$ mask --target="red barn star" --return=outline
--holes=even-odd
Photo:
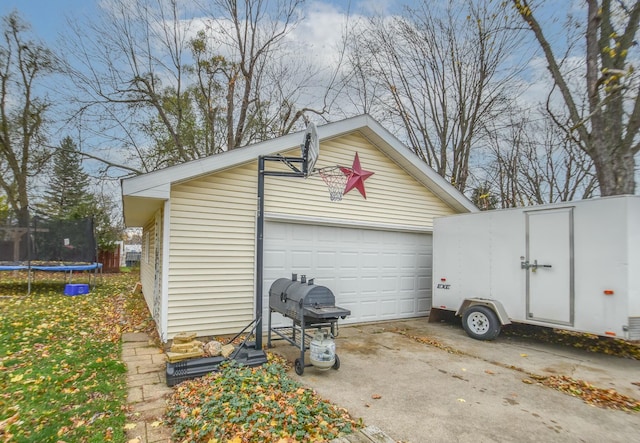
[[[362,196],[366,199],[366,194],[364,186],[364,181],[374,174],[374,172],[368,171],[362,169],[360,163],[358,153],[356,152],[353,162],[353,165],[351,169],[347,168],[340,168],[348,177],[347,182],[345,186],[344,195],[354,188],[358,189]]]

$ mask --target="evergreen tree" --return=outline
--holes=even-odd
[[[74,141],[68,135],[62,141],[53,158],[54,162],[48,184],[48,188],[44,196],[43,203],[40,208],[46,217],[52,219],[78,219],[91,216],[95,206],[93,195],[89,192],[90,180],[88,174],[83,170],[81,156]]]
[[[93,222],[93,229],[98,249],[103,250],[111,250],[121,238],[122,228],[118,223],[113,223],[116,204],[108,195],[98,195],[90,191],[91,180],[88,174],[84,171],[82,164],[82,156],[73,140],[67,136],[62,141],[60,146],[55,152],[48,182],[48,187],[38,208],[42,215],[51,221],[79,220],[91,218]]]

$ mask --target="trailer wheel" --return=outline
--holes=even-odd
[[[302,360],[298,358],[298,359],[295,360],[294,364],[295,372],[300,376],[302,376],[304,372],[304,364]]]
[[[471,338],[482,340],[493,340],[498,336],[501,326],[496,315],[492,309],[486,306],[480,305],[473,305],[464,312],[462,325],[464,329]]]
[[[340,368],[340,360],[337,354],[335,354],[335,361],[332,367],[332,369],[337,370]]]

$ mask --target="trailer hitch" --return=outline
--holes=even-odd
[[[552,266],[553,265],[542,264],[538,264],[537,260],[533,260],[535,262],[531,263],[528,261],[521,261],[521,269],[531,269],[532,272],[536,272],[537,268],[541,267],[542,268],[551,268]]]

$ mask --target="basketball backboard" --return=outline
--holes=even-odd
[[[309,122],[305,131],[302,145],[301,146],[303,160],[307,167],[303,167],[305,176],[308,177],[313,171],[317,160],[319,156],[319,141],[315,124],[311,122]]]

